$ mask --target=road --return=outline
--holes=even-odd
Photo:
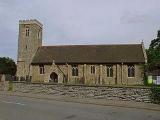
[[[0,94],[0,120],[160,120],[160,111],[156,111],[140,109],[130,108],[117,107],[109,106],[103,106],[88,104],[84,104],[68,102],[64,102],[51,100],[39,99],[22,97],[14,96],[1,96]]]

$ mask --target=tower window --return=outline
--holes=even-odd
[[[128,77],[134,77],[135,75],[135,69],[134,65],[128,65]]]
[[[39,68],[40,74],[44,74],[45,73],[44,69],[44,65],[39,65]]]
[[[29,28],[26,28],[25,35],[28,36],[29,36],[29,32],[30,34]]]
[[[78,65],[72,65],[72,76],[78,76]]]
[[[27,49],[27,44],[26,46],[26,51]]]
[[[113,77],[113,65],[108,65],[110,66],[106,66],[107,72],[107,77]]]
[[[95,66],[91,66],[91,74],[95,74]]]
[[[37,38],[41,38],[41,31],[38,31]]]

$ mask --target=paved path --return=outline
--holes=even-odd
[[[0,120],[160,120],[160,111],[154,110],[141,109],[133,108],[128,108],[112,106],[107,106],[88,104],[78,103],[68,102],[64,102],[52,99],[49,100],[45,99],[40,99],[24,97],[16,96],[0,95]]]

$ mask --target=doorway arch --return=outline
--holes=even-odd
[[[50,75],[50,82],[58,83],[58,75],[54,72],[53,71]]]

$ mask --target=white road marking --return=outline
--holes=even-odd
[[[1,102],[9,104],[12,104],[24,106],[27,105],[22,103],[17,102],[13,102],[1,100],[0,102]]]

